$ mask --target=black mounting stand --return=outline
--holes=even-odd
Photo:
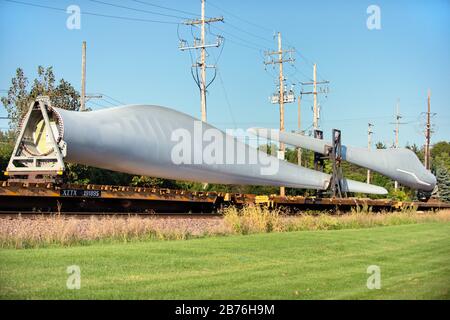
[[[324,158],[323,154],[316,152],[314,152],[314,170],[318,171],[323,172],[324,168]],[[314,132],[314,138],[323,140],[323,131],[315,129]]]
[[[331,159],[332,165],[332,177],[330,182],[330,186],[331,192],[333,197],[337,197],[341,198],[344,197],[348,197],[343,187],[344,183],[341,165],[342,157],[341,130],[333,129],[332,132],[332,145],[330,149],[329,156],[330,161]]]
[[[313,158],[314,164],[314,170],[322,172],[324,171],[324,160],[328,157],[324,157],[322,153],[314,152],[314,160]],[[314,138],[323,140],[323,131],[316,129],[314,131]],[[316,196],[319,198],[323,197],[323,191],[321,190],[316,190]]]

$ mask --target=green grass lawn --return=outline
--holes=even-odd
[[[101,244],[63,248],[5,249],[0,250],[0,298],[53,299],[104,298],[137,299],[427,299],[450,299],[450,223],[428,223],[352,230],[275,233],[243,236],[216,237],[178,241],[159,241]],[[66,268],[70,265],[78,265],[81,269],[81,290],[68,290],[66,286]],[[366,271],[369,265],[378,265],[381,269],[381,289],[369,290],[366,286],[368,275]]]

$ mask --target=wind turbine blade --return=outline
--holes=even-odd
[[[406,148],[380,149],[371,150],[363,148],[342,145],[342,159],[354,164],[377,172],[399,182],[403,185],[419,190],[432,191],[436,185],[436,179],[434,175],[425,168],[417,157],[414,152]],[[277,140],[284,143],[327,155],[331,142],[294,133],[284,132],[278,132],[278,130],[259,128],[252,128],[247,130],[256,135],[264,138]]]
[[[58,144],[65,146],[64,161],[133,174],[179,180],[226,184],[281,186],[324,190],[329,187],[331,177],[327,174],[302,167],[280,160],[246,144],[208,124],[183,113],[165,107],[145,105],[129,105],[89,112],[77,112],[52,107],[50,113],[55,125],[59,128],[56,139]],[[385,189],[348,180],[344,191],[382,194],[387,193]],[[36,128],[29,128],[28,132],[32,135]]]

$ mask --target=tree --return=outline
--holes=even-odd
[[[132,180],[133,176],[125,173],[117,172],[83,165],[70,163],[66,163],[66,172],[65,172],[68,182],[78,184],[88,184],[111,185],[130,185]]]
[[[176,187],[176,183],[174,180],[170,180],[159,178],[143,176],[134,176],[131,181],[131,186],[144,187],[166,188],[172,188]]]
[[[443,141],[435,144],[431,150],[431,155],[432,161],[431,161],[433,169],[438,170],[437,166],[441,166],[439,167],[444,168],[450,172],[450,143]]]
[[[25,114],[29,106],[29,93],[27,92],[28,80],[24,74],[23,70],[19,67],[16,71],[16,75],[13,77],[11,86],[8,92],[7,97],[2,97],[1,101],[5,108],[7,112],[9,118],[9,122],[10,128],[16,131],[18,127],[21,118],[23,114]]]
[[[259,146],[258,149],[259,150],[266,153],[270,155],[273,153],[271,152],[275,152],[276,148],[276,146],[274,146],[271,144],[263,144]]]
[[[449,155],[450,157],[450,143],[446,141],[442,141],[437,143],[431,148],[431,156],[434,158],[443,153],[445,153]]]
[[[32,86],[28,92],[28,80],[21,68],[17,68],[16,73],[11,82],[11,86],[6,97],[2,97],[1,100],[8,114],[10,128],[17,133],[21,120],[28,110],[30,103],[36,99],[39,95],[45,95],[49,96],[53,106],[64,109],[73,110],[78,110],[80,106],[79,100],[80,96],[78,92],[74,89],[72,85],[63,79],[61,79],[55,88],[55,78],[52,67],[46,67],[38,66],[37,72],[38,76],[34,80]]]
[[[417,146],[418,145],[414,143],[413,145],[407,145],[406,148],[414,152],[421,162],[425,161],[424,160],[424,149]]]
[[[439,197],[441,201],[450,202],[450,174],[443,161],[439,161],[436,165],[436,176],[438,188],[438,197]]]
[[[4,170],[5,171],[12,153],[13,152],[14,142],[14,133],[11,131],[5,131],[7,132],[0,131],[0,176]]]
[[[386,145],[382,142],[377,142],[375,146],[377,150],[378,149],[387,149]]]
[[[75,90],[71,84],[63,79],[61,79],[57,87],[53,91],[50,96],[52,104],[52,106],[59,108],[70,110],[78,111],[80,107],[80,94]]]
[[[54,89],[55,78],[52,67],[45,68],[39,65],[37,70],[38,76],[34,81],[30,93],[30,98],[33,99],[40,95],[48,95],[50,96]]]

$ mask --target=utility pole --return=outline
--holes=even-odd
[[[206,122],[206,60],[205,37],[205,0],[202,0],[201,7],[201,67],[201,89],[200,87],[201,95],[201,118],[203,122]]]
[[[323,132],[319,128],[320,109],[317,102],[317,97],[318,93],[328,93],[328,87],[320,88],[320,92],[318,92],[318,84],[327,84],[330,82],[326,80],[318,82],[317,79],[317,64],[313,64],[313,82],[300,83],[303,85],[313,85],[313,91],[307,92],[301,92],[301,94],[313,94],[313,120],[314,138],[323,139]],[[315,152],[314,155],[314,169],[319,171],[323,171],[324,164],[323,160],[323,156],[319,153]],[[320,192],[318,192],[318,196],[320,196]]]
[[[101,99],[104,97],[101,95],[87,95],[86,92],[86,41],[83,41],[82,46],[82,63],[81,82],[81,86],[80,103],[80,107],[79,111],[86,111],[86,103],[91,99]]]
[[[400,125],[405,123],[400,122],[400,121],[402,117],[400,114],[399,109],[399,98],[397,101],[396,107],[395,122],[390,124],[395,124],[395,131],[394,129],[395,135],[395,142],[394,146],[395,148],[399,148],[399,135]],[[397,190],[398,188],[398,183],[396,180],[394,183],[394,189]]]
[[[281,37],[281,33],[279,31],[278,33],[278,41],[279,61],[281,61],[279,64],[279,84],[280,88],[279,95],[279,100],[280,122],[280,132],[281,132],[285,131],[284,118],[284,86],[283,67],[283,63],[282,61],[283,57]],[[285,145],[284,143],[280,143],[280,148],[281,154],[280,156],[284,161],[285,157]],[[285,187],[283,186],[284,187],[280,187],[280,196],[285,196]]]
[[[398,148],[399,146],[399,134],[400,124],[400,120],[402,117],[399,112],[399,101],[397,101],[396,110],[396,114],[395,118],[396,120],[395,125],[396,123],[395,134],[395,148]]]
[[[278,94],[273,95],[271,99],[272,103],[279,103],[280,119],[280,132],[285,131],[284,118],[284,103],[291,103],[295,101],[295,96],[291,89],[289,93],[285,94],[285,89],[283,71],[283,63],[288,62],[292,63],[296,60],[292,57],[286,58],[283,57],[287,53],[291,54],[295,51],[291,49],[287,50],[282,50],[282,41],[281,34],[282,33],[278,32],[278,51],[266,52],[265,55],[271,59],[263,63],[266,65],[272,65],[279,64],[279,90]],[[278,158],[284,160],[285,156],[285,144],[280,141],[280,150]],[[280,187],[280,196],[285,196],[285,187]],[[278,56],[278,59],[273,60],[272,56]]]
[[[313,66],[313,118],[313,127],[314,129],[318,129],[318,118],[317,99],[317,66],[315,63]]]
[[[431,134],[431,108],[430,104],[431,92],[432,91],[428,90],[428,94],[427,103],[428,107],[427,112],[427,119],[425,137],[426,137],[425,152],[424,161],[425,159],[425,165],[426,169],[430,170],[431,168],[430,146]]]
[[[81,80],[81,96],[80,107],[79,111],[85,111],[86,93],[86,41],[83,41],[82,46],[82,61]]]
[[[368,150],[371,150],[372,142],[372,138],[373,130],[372,132],[373,124],[369,123],[368,124]],[[369,168],[367,171],[367,184],[370,184],[371,174],[371,172]]]
[[[318,93],[328,93],[328,88],[326,87],[325,89],[321,88],[319,92],[318,92],[317,87],[320,84],[329,84],[328,80],[318,82],[317,79],[317,64],[313,64],[313,81],[311,82],[300,83],[303,85],[313,85],[313,91],[309,92],[302,92],[302,94],[313,94],[313,129],[318,131],[319,127],[319,120],[320,116],[319,107],[317,103],[317,97]]]
[[[182,51],[187,50],[200,49],[200,59],[195,62],[190,68],[200,68],[200,78],[195,80],[200,90],[201,104],[201,120],[206,123],[207,115],[206,96],[207,88],[211,83],[212,81],[207,84],[206,73],[206,68],[215,68],[215,65],[207,65],[206,60],[206,49],[209,47],[218,47],[221,45],[223,37],[217,35],[217,41],[213,44],[206,44],[206,36],[205,25],[215,22],[223,21],[223,17],[205,19],[205,0],[201,0],[201,19],[189,20],[184,22],[185,25],[195,26],[200,25],[201,33],[201,39],[194,38],[193,45],[188,45],[187,41],[180,39],[179,49]]]
[[[395,148],[398,148],[399,146],[399,136],[400,122],[401,116],[399,112],[399,101],[397,101],[396,114],[396,120],[395,139]],[[397,190],[398,188],[398,181],[395,181],[394,184],[394,189]]]
[[[298,97],[298,134],[299,134],[303,133],[301,131],[301,93]],[[298,165],[301,166],[302,154],[302,149],[299,147],[298,146],[297,151]]]

